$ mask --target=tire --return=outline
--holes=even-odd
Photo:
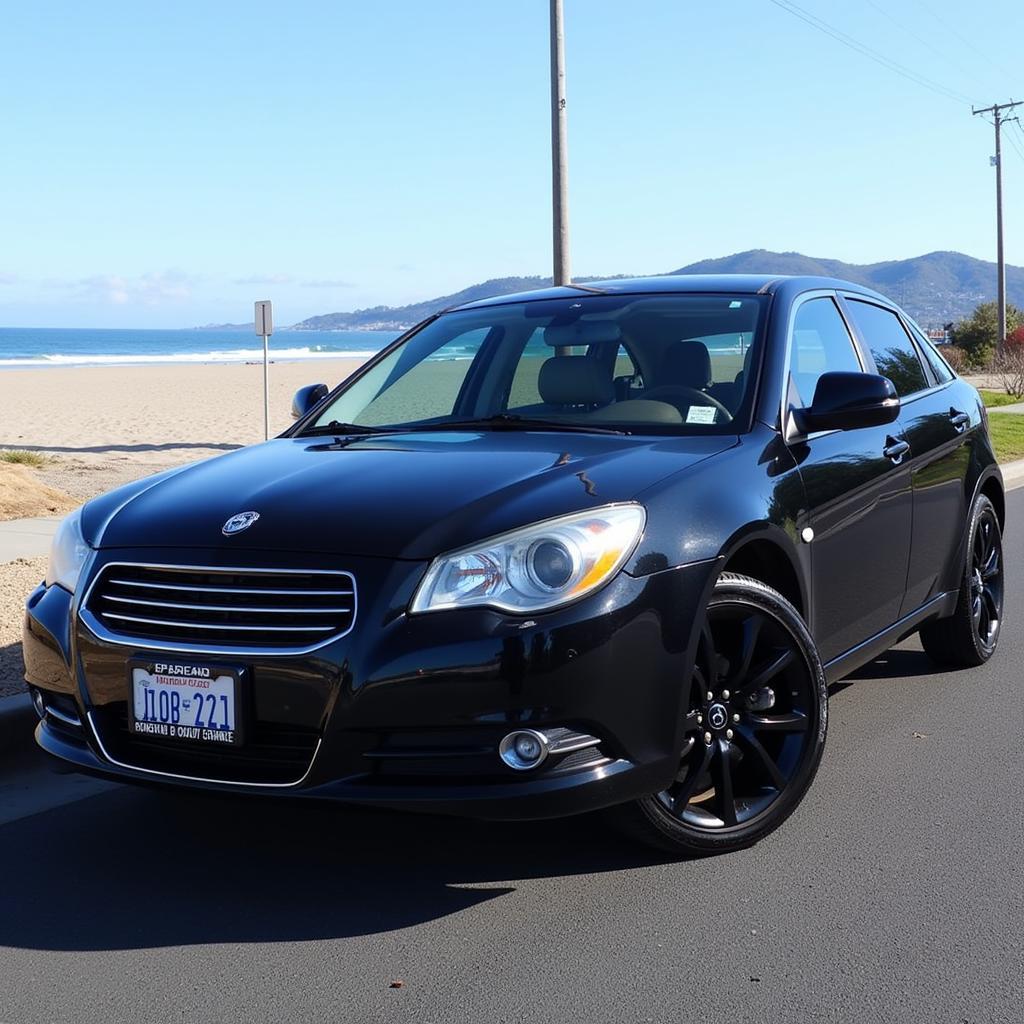
[[[618,827],[636,839],[680,856],[706,856],[748,847],[777,828],[796,809],[812,782],[823,754],[827,725],[827,688],[821,663],[813,640],[798,612],[783,596],[759,580],[724,572],[716,583],[706,609],[691,680],[686,683],[681,710],[684,720],[684,736],[679,773],[668,789],[610,810]]]
[[[1004,591],[1004,569],[1001,531],[995,508],[988,497],[980,493],[974,502],[968,522],[966,549],[957,604],[952,616],[927,623],[919,630],[924,653],[939,666],[978,667],[990,659],[996,650],[1002,621]]]

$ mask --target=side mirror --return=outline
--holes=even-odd
[[[293,398],[291,414],[293,419],[301,419],[330,392],[326,384],[320,383],[302,387],[297,390]]]
[[[803,426],[807,433],[826,430],[847,430],[892,423],[899,416],[900,402],[893,384],[888,378],[879,375],[851,372],[830,372],[822,375],[818,380],[811,406],[799,412]]]

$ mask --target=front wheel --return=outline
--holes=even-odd
[[[759,581],[724,572],[717,582],[706,610],[695,662],[683,704],[683,742],[678,773],[667,789],[613,810],[623,828],[641,841],[687,856],[725,852],[750,845],[777,828],[798,805],[813,780],[823,752],[827,721],[827,688],[817,649],[800,615],[782,595]]]

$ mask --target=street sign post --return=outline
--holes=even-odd
[[[255,301],[255,312],[254,321],[256,334],[262,337],[263,343],[263,363],[265,440],[269,438],[269,349],[268,338],[273,333],[272,314],[272,304],[270,300]]]

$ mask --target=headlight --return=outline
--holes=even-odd
[[[81,528],[81,509],[76,509],[65,518],[59,526],[52,542],[45,582],[47,586],[56,584],[73,593],[82,569],[92,549],[88,545],[84,539]]]
[[[527,613],[551,608],[591,593],[616,574],[633,551],[644,529],[646,512],[640,505],[617,505],[558,518],[513,531],[438,557],[432,562],[413,599],[411,609],[412,613],[484,605],[515,613]]]

